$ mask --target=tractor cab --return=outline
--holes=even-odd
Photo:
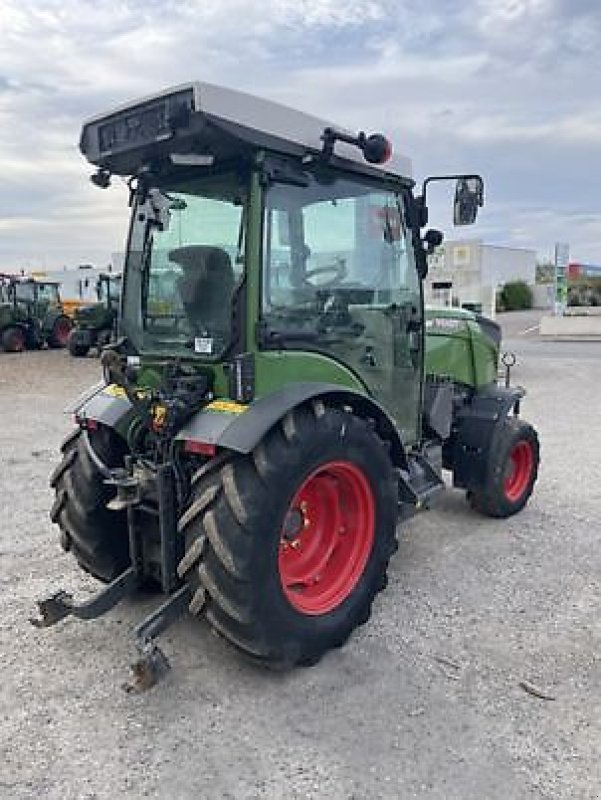
[[[405,444],[417,444],[421,436],[421,394],[424,328],[421,287],[428,251],[441,236],[434,230],[421,238],[427,215],[425,190],[416,198],[409,159],[394,152],[383,135],[352,134],[319,119],[259,98],[205,84],[193,84],[84,124],[80,148],[98,170],[91,178],[99,186],[107,185],[113,175],[128,176],[131,189],[132,219],[127,251],[120,330],[123,353],[155,365],[174,357],[201,370],[216,395],[247,403],[297,382],[320,381],[368,393],[394,421]],[[456,218],[463,224],[473,221],[482,200],[482,180],[477,176],[456,176]]]
[[[78,308],[74,314],[74,321],[75,325],[69,336],[68,347],[71,354],[76,357],[85,356],[93,346],[100,350],[109,343],[113,334],[118,315],[121,291],[121,276],[102,272],[96,283],[96,290],[98,302]]]
[[[103,273],[98,278],[96,286],[96,291],[99,303],[103,305],[107,310],[111,311],[117,309],[119,305],[121,289],[121,275]]]
[[[58,310],[62,311],[62,306],[59,291],[59,286],[58,282],[48,281],[43,281],[36,279],[21,278],[15,281],[14,286],[14,292],[16,301],[31,310],[36,316],[41,317],[52,307]]]
[[[29,330],[28,337],[32,347],[39,347],[46,343],[52,348],[62,348],[66,346],[72,324],[69,318],[65,313],[61,301],[58,282],[33,278],[22,277],[15,280],[12,285],[12,291],[16,305],[26,318]]]

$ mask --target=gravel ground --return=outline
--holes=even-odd
[[[586,800],[601,797],[600,523],[601,511],[599,396],[601,389],[601,344],[548,344],[521,333],[513,317],[510,343],[521,357],[514,378],[530,390],[522,411],[539,429],[543,459],[538,487],[527,509],[509,521],[488,520],[470,513],[461,494],[449,491],[436,508],[401,527],[400,548],[391,565],[389,589],[378,598],[371,622],[314,668],[274,675],[249,666],[203,625],[187,617],[167,631],[161,641],[174,667],[165,681],[144,695],[127,695],[120,688],[134,655],[131,628],[153,605],[149,598],[126,602],[96,623],[68,621],[42,632],[28,625],[37,598],[62,587],[84,595],[95,586],[61,550],[47,514],[53,498],[46,484],[69,421],[60,413],[65,402],[99,377],[95,359],[75,360],[60,351],[0,356],[1,558],[0,667],[0,798],[273,798],[321,798],[336,799],[413,798],[480,800],[531,798]],[[525,692],[519,682],[528,681],[556,699],[544,701]]]

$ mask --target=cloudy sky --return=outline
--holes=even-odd
[[[88,262],[107,264],[112,252],[122,250],[126,226],[126,191],[120,183],[103,193],[88,182],[89,169],[77,148],[82,119],[126,101],[193,78],[219,83],[281,101],[355,129],[381,130],[413,158],[415,177],[454,171],[479,171],[486,177],[486,206],[478,224],[468,232],[493,243],[535,248],[543,257],[551,252],[555,241],[570,241],[573,259],[601,264],[601,9],[595,0],[312,0],[0,0],[0,268],[45,268]],[[448,213],[450,199],[440,188],[432,199],[431,222],[453,236]]]

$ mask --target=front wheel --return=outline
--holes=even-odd
[[[82,342],[77,330],[75,329],[70,332],[68,343],[68,349],[70,354],[74,357],[85,357],[89,351],[90,347],[87,343]]]
[[[51,332],[47,340],[49,347],[55,349],[64,348],[67,346],[72,327],[72,323],[69,318],[65,316],[62,316],[57,318],[53,325]]]
[[[327,650],[342,645],[357,626],[368,620],[375,595],[385,586],[388,561],[396,546],[397,490],[387,449],[366,421],[318,402],[291,412],[248,457],[235,455],[212,471],[201,470],[193,485],[192,502],[180,519],[179,528],[186,538],[186,553],[178,570],[193,585],[192,613],[205,615],[212,627],[240,650],[270,665],[314,664]]]
[[[495,448],[490,457],[490,467],[485,485],[480,489],[468,492],[468,502],[477,511],[490,517],[506,518],[520,511],[526,504],[532,493],[537,478],[540,459],[539,443],[537,433],[531,425],[516,417],[509,417],[502,422],[502,426],[494,440]]]

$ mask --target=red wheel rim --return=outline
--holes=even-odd
[[[62,346],[66,346],[69,336],[71,330],[71,326],[69,322],[65,319],[61,319],[56,322],[54,328],[54,337],[57,343],[58,343]]]
[[[375,536],[375,502],[369,482],[360,468],[347,461],[332,461],[321,466],[307,477],[296,493],[289,507],[282,530],[278,555],[278,566],[281,583],[286,598],[295,609],[306,615],[324,614],[338,607],[352,592],[362,575],[371,552]]]
[[[520,498],[527,488],[531,478],[534,462],[534,456],[532,446],[528,441],[520,441],[515,444],[510,453],[508,464],[508,473],[505,478],[504,485],[504,490],[506,498],[512,502],[516,501]]]

